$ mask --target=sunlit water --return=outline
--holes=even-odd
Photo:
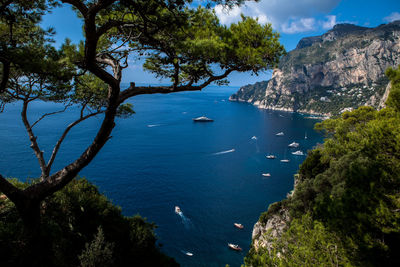
[[[250,246],[252,228],[262,211],[266,210],[269,204],[282,199],[293,189],[293,175],[305,157],[290,154],[296,149],[289,149],[288,144],[294,141],[300,143],[299,149],[305,152],[323,139],[312,129],[315,121],[298,114],[260,110],[251,105],[227,101],[229,96],[238,89],[230,87],[211,87],[202,92],[185,92],[176,94],[139,96],[131,100],[137,113],[128,119],[119,119],[110,140],[91,164],[80,173],[99,187],[113,202],[121,207],[125,215],[140,214],[159,226],[156,231],[162,251],[173,257],[183,266],[240,266]],[[0,114],[0,172],[3,176],[25,178],[39,176],[38,162],[29,146],[29,141],[19,116],[20,104],[12,104],[7,107],[5,113]],[[75,159],[93,139],[101,118],[94,118],[75,128],[64,143],[55,163],[54,171]],[[66,124],[78,116],[78,109],[43,120],[35,129],[39,142],[47,156]],[[49,103],[32,103],[30,117],[32,121],[44,112],[61,109],[57,105]],[[193,123],[192,118],[205,115],[215,120],[210,123]],[[237,244],[243,248],[243,253],[228,249],[227,242]],[[241,223],[246,227],[241,230],[234,227],[233,222]],[[265,156],[272,153],[278,158],[270,161]],[[174,206],[180,206],[182,214],[175,213]],[[283,158],[291,159],[289,163],[279,162]],[[281,138],[274,135],[281,131],[285,133]],[[262,173],[270,173],[272,177],[263,177]],[[188,257],[187,252],[194,254]]]

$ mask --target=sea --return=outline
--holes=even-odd
[[[129,100],[136,113],[128,118],[118,118],[111,138],[91,164],[81,171],[80,176],[85,177],[93,183],[115,204],[121,207],[124,214],[128,216],[138,214],[157,224],[156,233],[160,249],[183,266],[240,266],[250,247],[252,230],[260,215],[271,203],[284,199],[293,188],[294,176],[305,157],[292,155],[293,151],[300,150],[306,153],[323,140],[323,136],[313,130],[316,120],[300,114],[259,109],[251,104],[228,101],[229,96],[237,91],[238,87],[224,87],[210,86],[198,92],[184,92],[165,95],[141,95]],[[0,172],[3,176],[24,179],[40,176],[39,165],[29,145],[29,140],[20,118],[21,103],[11,103],[0,116]],[[101,117],[88,120],[73,129],[63,144],[53,167],[53,172],[71,162],[83,152],[87,145],[91,143],[101,121]],[[78,107],[70,107],[67,112],[57,114],[41,120],[34,128],[39,143],[47,158],[64,128],[79,115]],[[29,119],[35,122],[43,113],[62,110],[60,104],[37,102],[32,102],[29,109]],[[215,122],[200,123],[191,120],[200,116],[207,116]],[[228,243],[238,244],[244,250],[240,252],[229,249]],[[287,146],[294,141],[299,143],[299,148],[294,149]],[[244,224],[244,229],[234,228],[234,222]],[[180,206],[182,214],[175,214],[175,206]],[[275,154],[277,159],[266,159],[267,154]],[[282,159],[290,159],[288,163],[279,162]],[[264,177],[262,173],[270,173],[271,177]],[[283,132],[284,136],[275,136],[279,132]],[[188,257],[187,252],[194,254]]]

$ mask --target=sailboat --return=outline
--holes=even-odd
[[[305,132],[305,136],[304,139],[307,139],[307,132]]]

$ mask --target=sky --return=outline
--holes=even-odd
[[[229,25],[240,20],[241,14],[258,19],[259,23],[271,23],[274,29],[280,33],[280,41],[287,51],[294,49],[301,38],[311,36],[320,35],[332,28],[337,23],[350,23],[367,27],[373,27],[396,20],[400,20],[400,0],[281,0],[262,0],[257,2],[247,1],[241,6],[230,10],[218,5],[213,7],[222,24]],[[75,44],[82,40],[82,24],[68,4],[56,9],[50,14],[44,16],[42,26],[55,28],[56,32],[54,39],[59,46],[68,36]],[[144,71],[141,66],[144,62],[131,62],[128,68],[124,70],[122,82],[132,82],[148,84],[163,83],[167,82],[157,80],[152,74]],[[249,73],[233,73],[228,77],[231,86],[241,86],[269,79],[272,71],[267,71],[256,76]],[[192,6],[202,4],[207,1],[193,1]]]

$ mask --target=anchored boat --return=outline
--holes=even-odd
[[[235,244],[228,243],[228,247],[234,250],[238,251],[242,251],[242,248]]]
[[[299,143],[293,142],[287,146],[290,147],[295,148],[299,147]]]
[[[234,225],[236,228],[243,229],[244,227],[242,224],[238,223],[234,223]]]
[[[202,116],[201,117],[195,118],[193,118],[193,121],[196,122],[213,122],[213,119],[207,118],[209,117]]]

